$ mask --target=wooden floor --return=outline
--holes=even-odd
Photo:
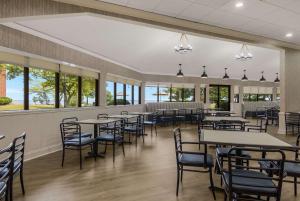
[[[132,145],[126,145],[126,157],[124,158],[121,151],[121,147],[118,148],[115,164],[113,164],[111,150],[108,150],[106,158],[97,160],[95,163],[93,159],[85,159],[84,162],[83,170],[79,171],[79,166],[78,155],[76,151],[67,151],[64,169],[60,167],[61,157],[61,152],[54,153],[25,163],[25,176],[26,196],[22,195],[18,180],[16,177],[14,185],[15,192],[14,196],[16,201],[101,201],[193,201],[198,200],[209,201],[213,201],[212,195],[208,188],[209,184],[209,179],[208,174],[194,173],[185,173],[178,197],[175,196],[176,180],[176,167],[173,136],[171,127],[162,127],[158,129],[158,136],[146,136],[144,146],[140,140],[138,146]],[[300,196],[294,197],[293,192],[293,188],[291,184],[284,184],[284,191],[282,195],[282,201],[300,201]],[[196,127],[187,126],[183,128],[184,139],[192,140],[196,138]],[[295,137],[279,137],[288,142],[295,142]],[[223,193],[217,192],[217,200],[223,200]],[[219,176],[215,175],[214,180],[216,185],[220,184]],[[276,128],[271,128],[271,132],[276,132]],[[197,147],[189,147],[189,149],[197,150]],[[214,154],[214,149],[210,147],[210,152]]]

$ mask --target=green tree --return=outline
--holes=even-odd
[[[107,90],[106,93],[106,99],[107,105],[113,105],[114,103],[113,104],[114,99],[113,101],[113,96],[111,92]]]

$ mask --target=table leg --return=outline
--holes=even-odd
[[[93,152],[89,152],[87,158],[94,157],[99,157],[103,158],[105,157],[104,154],[102,154],[98,153],[98,142],[96,141],[93,146]],[[98,135],[98,125],[96,124],[94,124],[94,139],[96,139]]]

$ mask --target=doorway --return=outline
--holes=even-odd
[[[228,85],[210,85],[209,89],[209,93],[210,107],[212,109],[226,111],[230,111],[230,93],[231,87]]]

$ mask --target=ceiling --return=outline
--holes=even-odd
[[[103,1],[151,12],[174,17],[221,27],[257,35],[288,42],[294,43],[300,45],[300,0],[101,0]],[[245,5],[237,9],[235,6],[237,2],[241,2]],[[294,37],[288,38],[285,36],[288,33],[292,33]]]
[[[202,72],[202,66],[206,64],[209,77],[222,77],[224,73],[224,68],[228,67],[228,73],[231,78],[238,79],[242,78],[243,69],[247,69],[247,75],[250,80],[258,80],[260,76],[260,72],[264,69],[266,79],[272,82],[275,78],[275,73],[279,72],[280,60],[280,54],[279,50],[250,46],[249,47],[254,57],[251,61],[243,62],[235,60],[234,56],[240,51],[241,44],[217,39],[188,35],[189,42],[193,47],[193,51],[185,55],[180,55],[174,52],[174,47],[179,41],[180,33],[178,33],[127,21],[99,15],[83,14],[79,15],[72,15],[35,19],[30,19],[8,23],[5,23],[5,25],[55,42],[113,62],[143,73],[154,74],[175,75],[178,70],[178,64],[182,62],[183,68],[183,74],[191,76],[200,76]],[[214,0],[214,2],[223,2],[220,0]]]

